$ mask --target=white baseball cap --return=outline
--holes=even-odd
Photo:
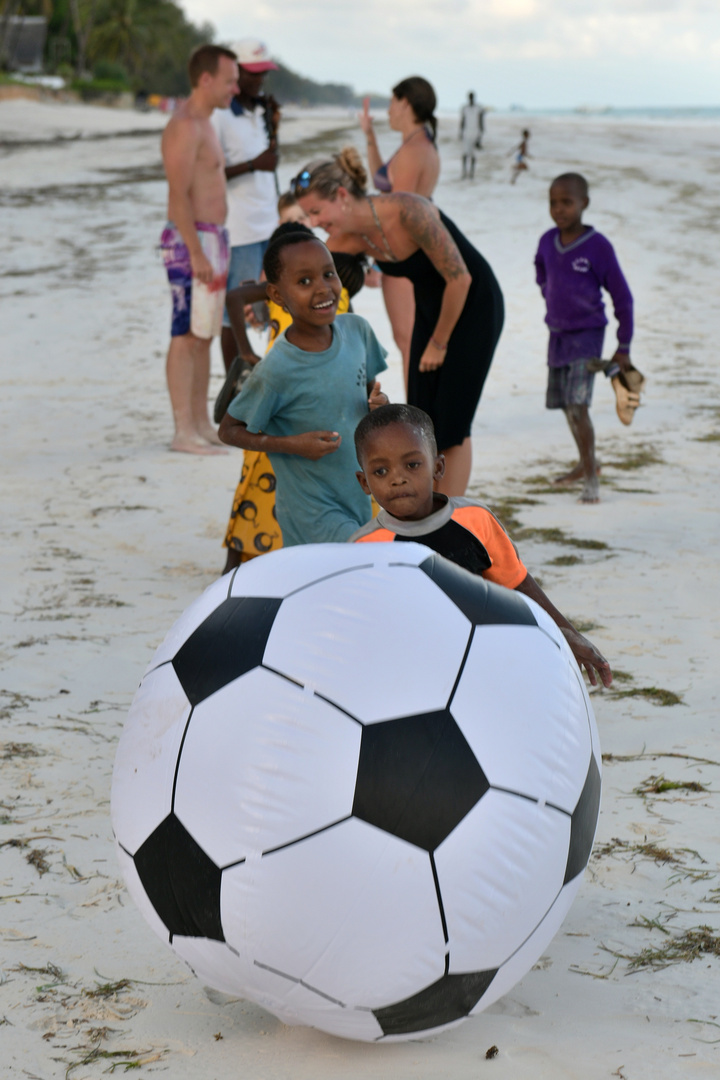
[[[278,66],[270,59],[269,52],[266,45],[257,39],[248,38],[235,43],[232,48],[236,55],[240,66],[251,73],[262,73],[272,70],[278,70]]]

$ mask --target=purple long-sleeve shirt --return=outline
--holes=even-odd
[[[633,298],[612,246],[603,235],[588,227],[587,231],[566,247],[560,243],[560,230],[554,227],[542,236],[535,259],[536,279],[547,305],[546,322],[551,331],[570,331],[603,327],[608,324],[601,289],[606,290],[612,298],[615,316],[618,322],[618,348],[628,352],[633,332]]]

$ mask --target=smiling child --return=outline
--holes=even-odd
[[[464,568],[498,584],[521,592],[538,603],[559,626],[579,665],[585,667],[592,685],[597,685],[597,675],[606,687],[613,681],[610,665],[590,641],[580,634],[552,603],[524,566],[512,541],[496,517],[482,503],[462,497],[448,497],[433,490],[444,469],[444,458],[437,450],[432,422],[429,416],[413,406],[397,404],[379,407],[360,422],[355,433],[356,452],[362,470],[356,474],[364,493],[372,494],[381,508],[377,516],[349,538],[355,542],[412,541],[423,544]]]
[[[257,365],[222,420],[218,434],[223,441],[246,450],[264,451],[270,458],[277,480],[276,511],[285,546],[318,542],[345,541],[370,515],[370,501],[353,479],[356,464],[352,435],[359,420],[371,409],[388,401],[375,377],[386,368],[386,351],[378,342],[369,324],[359,316],[349,314],[335,322],[341,286],[330,252],[321,241],[302,232],[283,235],[268,247],[264,261],[268,298],[289,313],[293,322],[277,339],[271,351]]]

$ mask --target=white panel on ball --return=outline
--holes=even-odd
[[[300,982],[256,965],[250,969],[252,977],[243,993],[237,990],[237,960],[227,945],[198,938],[179,938],[172,946],[202,982],[230,995],[248,998],[267,1010],[288,1025],[311,1025],[338,1036],[366,1041],[374,1041],[382,1036],[382,1029],[369,1009],[339,1008],[337,1003],[320,995]]]
[[[280,549],[274,553],[270,563],[264,558],[254,558],[246,562],[233,574],[229,595],[233,597],[287,597],[319,581],[337,579],[346,572],[363,567],[381,566],[401,562],[417,566],[428,556],[428,550],[417,544],[404,544],[400,555],[396,549],[369,552],[361,545],[337,544],[309,545]]]
[[[251,985],[248,979],[244,984],[240,976],[244,969],[234,952],[225,943],[202,937],[179,936],[173,940],[173,951],[184,960],[198,979],[204,984],[231,996],[245,998],[250,997]]]
[[[401,999],[442,976],[445,962],[445,942],[429,856],[425,851],[353,818],[306,841],[285,848],[248,867],[238,866],[224,872],[221,896],[222,921],[227,942],[252,961],[301,981],[347,1006],[379,1007]],[[397,903],[399,896],[414,898],[411,905]],[[291,892],[284,884],[292,881]]]
[[[470,622],[428,577],[413,567],[377,566],[368,571],[349,573],[319,582],[311,589],[287,598],[278,614],[266,647],[265,663],[291,677],[310,686],[365,723],[444,708],[449,698],[469,639]],[[425,627],[424,635],[410,635],[405,632],[408,625]],[[433,631],[442,626],[441,634]]]
[[[178,771],[174,810],[183,824],[219,867],[288,843],[351,814],[361,735],[361,726],[303,688],[263,668],[257,668],[219,690],[196,706],[184,744]]]
[[[581,792],[591,751],[590,721],[584,700],[579,697],[574,658],[563,642],[562,651],[546,637],[530,627],[487,626],[476,628],[469,655],[451,705],[451,712],[480,762],[490,784],[552,803],[571,814]],[[520,677],[507,678],[518,649],[522,657]],[[484,712],[489,716],[512,717],[512,723],[493,724],[482,721]]]
[[[531,934],[499,969],[488,989],[470,1015],[476,1015],[487,1008],[511,990],[541,957],[556,935],[571,907],[582,879],[578,877],[564,886],[552,907]]]
[[[498,968],[545,916],[562,888],[570,836],[570,818],[564,814],[515,795],[491,789],[460,823],[434,854],[441,887],[452,960],[455,970],[470,971]],[[467,851],[473,851],[472,867],[468,866]],[[499,829],[502,835],[502,843],[498,843]]]
[[[189,702],[171,665],[166,663],[146,676],[136,694],[131,711],[120,738],[115,760],[111,801],[111,811],[116,838],[129,853],[133,854],[152,831],[170,812],[175,767],[190,708]]]
[[[521,593],[518,593],[522,598],[525,603],[531,610],[536,620],[538,625],[548,636],[553,641],[557,644],[564,650],[568,649],[567,643],[564,635],[562,631],[547,612],[533,599]]]

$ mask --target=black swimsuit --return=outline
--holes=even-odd
[[[408,402],[424,410],[433,418],[439,451],[461,444],[470,434],[473,419],[503,325],[504,309],[502,293],[489,264],[452,222],[441,213],[440,218],[456,244],[472,278],[470,289],[462,312],[449,340],[443,365],[433,372],[419,373],[419,362],[437,323],[446,282],[421,248],[401,262],[377,261],[384,275],[409,278],[414,286],[416,310],[410,353]]]

